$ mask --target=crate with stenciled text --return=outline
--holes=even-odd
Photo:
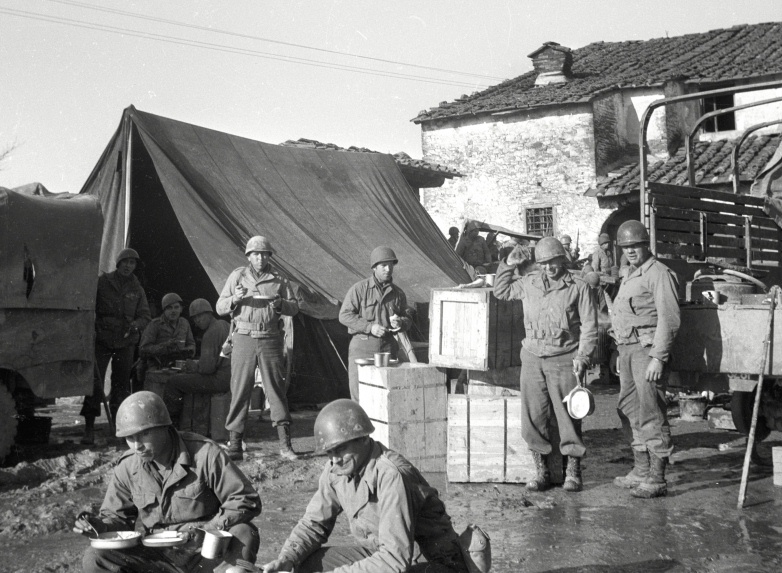
[[[402,363],[391,367],[359,366],[359,401],[376,427],[372,437],[401,454],[423,472],[445,472],[447,396],[446,376],[445,370],[424,363]]]
[[[501,301],[495,297],[491,288],[449,289],[432,289],[431,294],[430,312],[429,363],[437,366],[484,371],[494,369],[501,369],[520,365],[521,342],[524,336],[522,301]]]
[[[536,473],[533,456],[521,434],[521,396],[475,396],[452,394],[448,396],[448,430],[447,473],[449,482],[473,482],[526,483],[535,477]],[[564,479],[562,464],[563,459],[559,451],[559,435],[556,422],[552,421],[548,431],[554,451],[548,456],[548,465],[553,483],[562,483]]]

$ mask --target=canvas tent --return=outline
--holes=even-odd
[[[132,106],[125,110],[118,128],[80,193],[99,196],[105,220],[100,271],[113,271],[116,254],[126,245],[138,249],[144,264],[140,274],[152,304],[167,292],[178,292],[187,302],[201,296],[214,303],[230,271],[247,263],[242,250],[248,238],[259,233],[270,238],[276,251],[272,264],[292,280],[302,310],[296,320],[291,399],[308,402],[325,401],[347,393],[347,377],[343,365],[347,356],[348,332],[335,320],[342,300],[351,284],[369,275],[368,260],[371,249],[384,244],[394,248],[400,260],[394,280],[404,288],[411,306],[428,302],[431,287],[445,287],[470,280],[455,252],[414,196],[391,155],[354,153],[286,147],[263,143],[138,111]]]

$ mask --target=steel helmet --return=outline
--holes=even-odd
[[[562,243],[557,239],[553,237],[544,237],[535,245],[535,258],[537,262],[542,263],[558,257],[566,257],[567,255]]]
[[[364,409],[355,401],[348,399],[338,399],[327,404],[317,416],[314,426],[314,435],[316,442],[316,450],[320,452],[326,451],[347,442],[360,437],[369,436],[375,429]]]
[[[612,242],[611,241],[610,237],[607,233],[603,233],[599,235],[598,240],[598,244],[601,245]]]
[[[561,237],[560,242],[564,245],[571,244],[572,242],[572,238],[568,235],[566,234]]]
[[[182,301],[181,297],[175,293],[167,293],[162,299],[161,305],[164,310],[169,306],[177,302],[181,303]]]
[[[206,299],[200,298],[192,301],[189,307],[189,316],[192,317],[204,313],[211,313],[213,309],[210,304]]]
[[[116,436],[122,438],[130,436],[151,428],[172,425],[168,411],[162,398],[153,392],[149,391],[139,391],[126,398],[119,406],[116,416]]]
[[[372,269],[378,264],[382,262],[389,262],[398,263],[398,260],[394,251],[390,247],[384,246],[378,246],[372,252],[370,258],[370,265]]]
[[[136,260],[136,261],[140,260],[139,253],[138,255],[137,251],[131,248],[126,248],[121,250],[117,257],[115,266],[119,266],[119,263],[123,260],[128,258],[132,258]]]
[[[273,255],[274,253],[271,243],[266,237],[262,236],[254,236],[248,240],[245,250],[245,255],[248,255],[252,252],[267,252]]]
[[[648,243],[650,239],[647,231],[643,224],[637,220],[628,220],[621,225],[617,232],[617,241],[618,245],[623,247],[641,243]]]

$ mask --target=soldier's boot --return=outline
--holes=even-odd
[[[285,458],[292,461],[298,460],[300,457],[292,448],[290,432],[290,426],[287,424],[277,426],[278,434],[280,445],[280,455]]]
[[[536,452],[532,452],[533,459],[535,464],[536,472],[536,476],[526,484],[526,489],[530,491],[543,491],[547,489],[551,486],[551,478],[550,471],[548,467],[548,456]]]
[[[581,471],[580,457],[568,456],[567,459],[566,475],[563,487],[564,490],[570,492],[578,492],[582,491],[583,487]]]
[[[234,461],[239,461],[243,460],[243,433],[230,431],[229,434],[229,441],[227,451],[229,458]]]
[[[621,488],[628,489],[633,489],[645,481],[649,477],[650,465],[649,455],[646,450],[640,451],[633,449],[634,461],[634,468],[625,476],[619,476],[614,479],[614,485]]]
[[[80,442],[83,445],[94,445],[94,427],[95,417],[91,416],[85,416],[85,430]]]
[[[667,483],[665,479],[665,470],[669,459],[657,457],[649,452],[650,464],[650,470],[649,477],[635,488],[631,493],[632,497],[647,499],[666,496],[667,492]]]

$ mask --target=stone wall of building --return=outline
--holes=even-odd
[[[423,124],[422,145],[425,160],[446,165],[459,171],[464,177],[447,181],[443,187],[421,190],[421,202],[444,233],[452,225],[459,226],[464,218],[478,219],[507,227],[520,232],[527,232],[525,209],[553,206],[555,235],[569,234],[574,238],[580,233],[582,256],[594,248],[601,226],[611,212],[599,208],[596,200],[583,196],[584,192],[596,183],[595,139],[591,107],[586,104],[557,110],[551,108],[484,120],[474,119]]]

